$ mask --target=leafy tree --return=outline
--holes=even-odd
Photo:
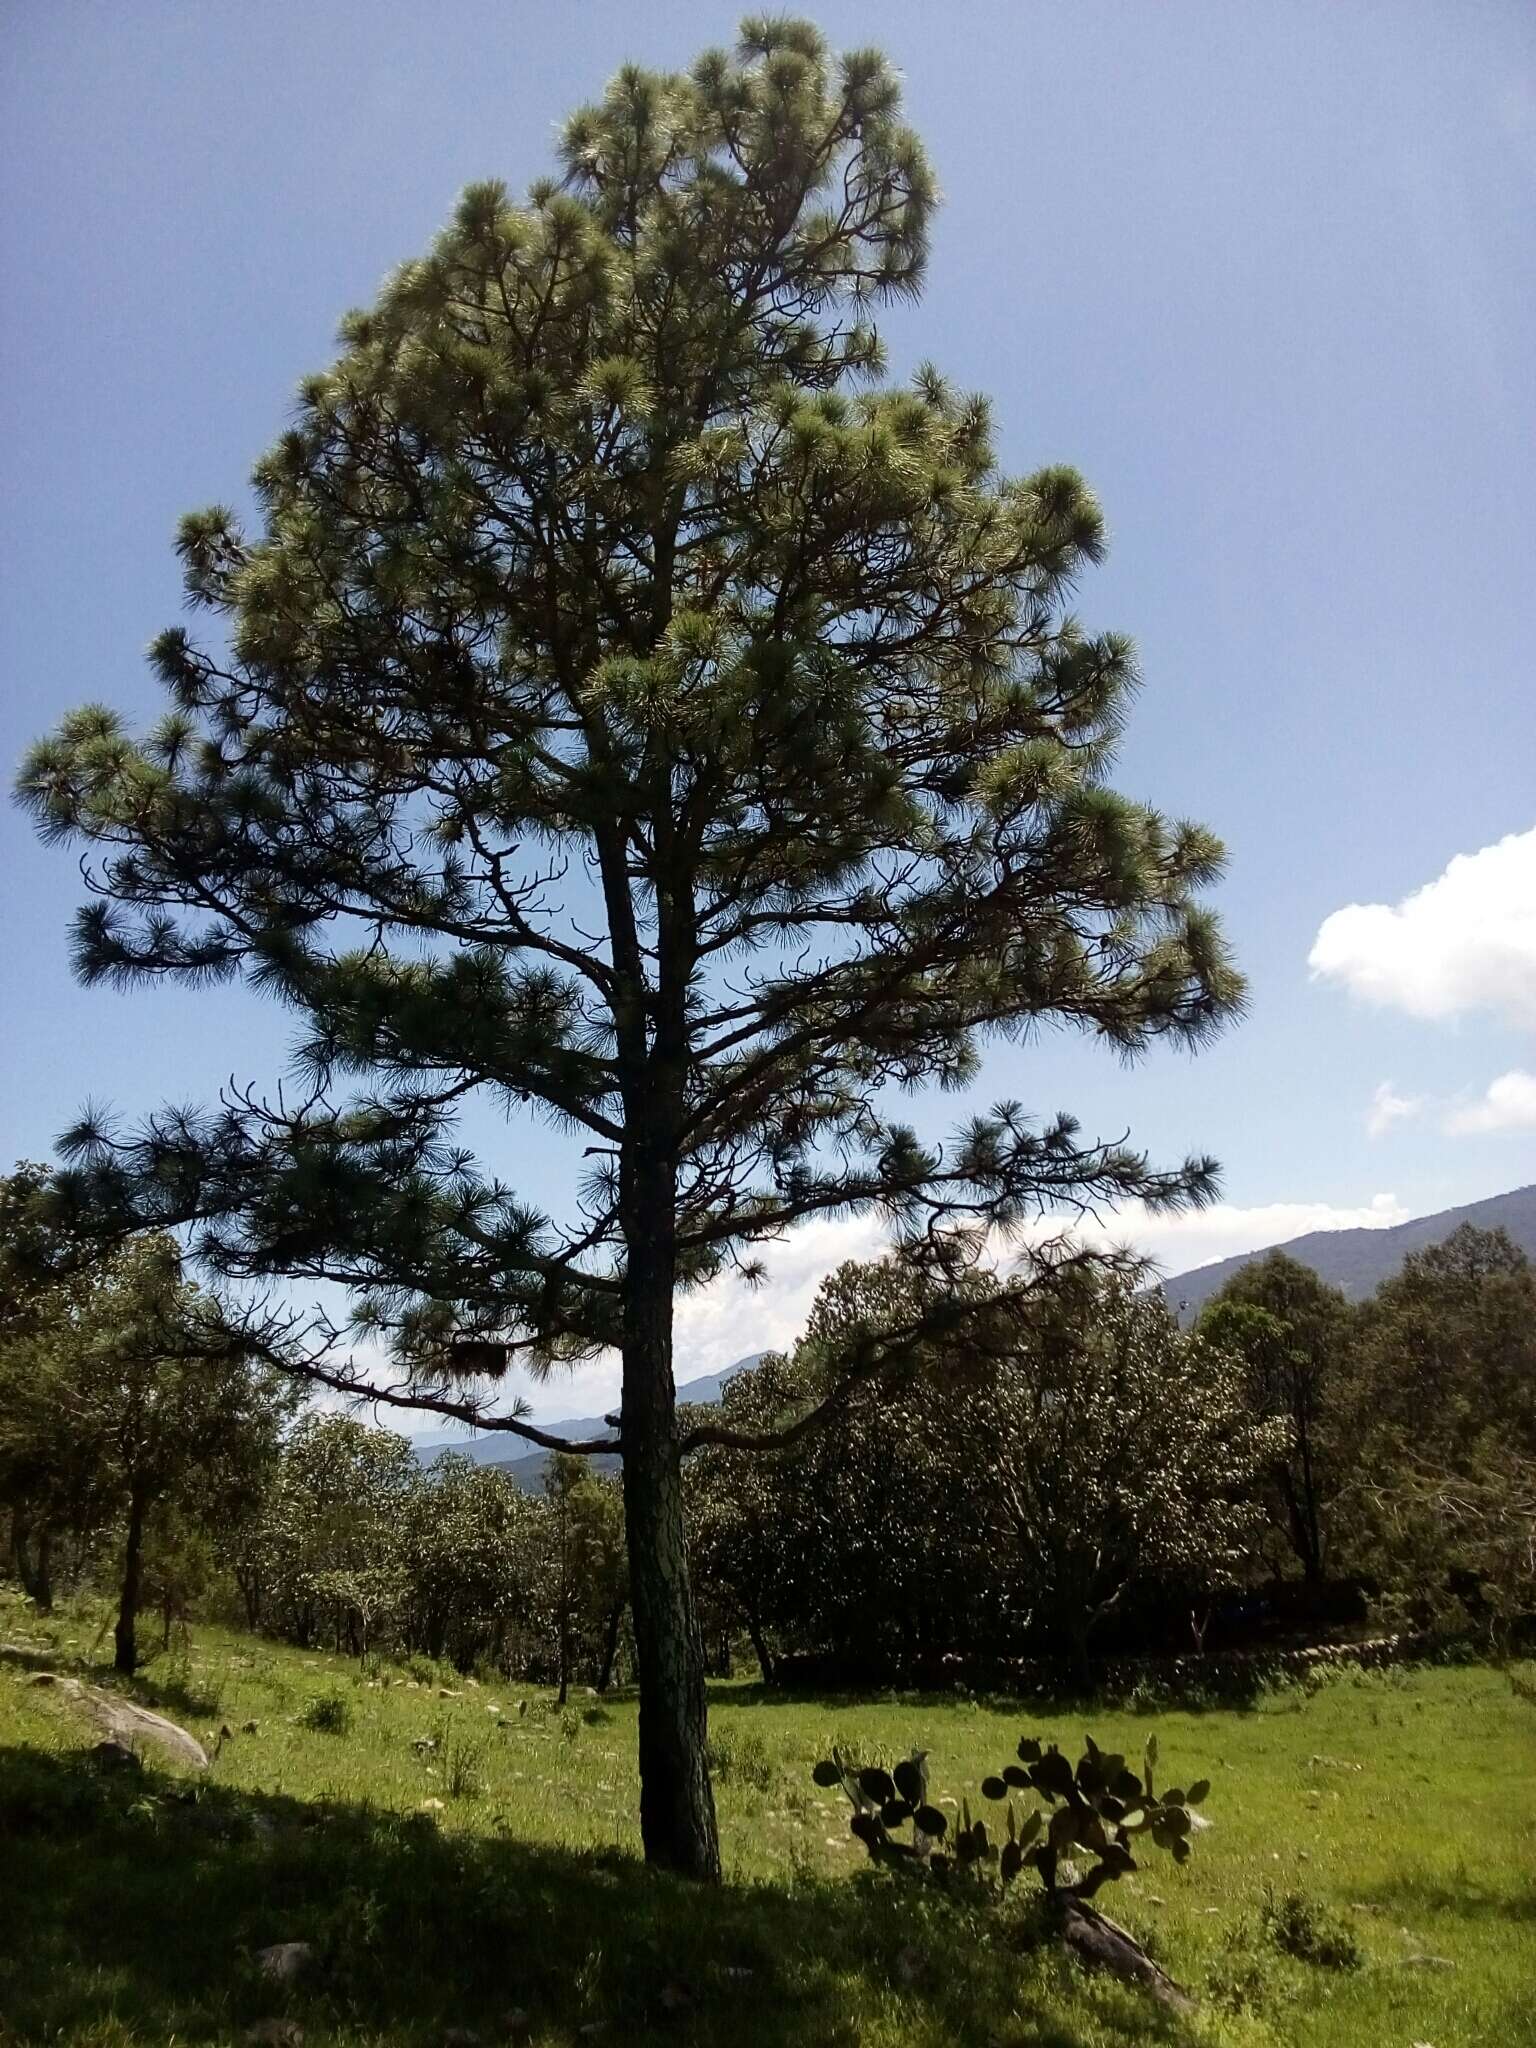
[[[464,1671],[487,1659],[508,1668],[526,1660],[529,1649],[544,1633],[544,1613],[539,1591],[549,1534],[541,1505],[504,1472],[477,1465],[459,1453],[441,1453],[410,1494],[402,1563],[406,1585],[401,1623],[402,1647],[422,1650],[435,1659],[447,1658]]]
[[[1536,1587],[1536,1268],[1505,1233],[1463,1225],[1441,1243],[1412,1254],[1360,1311],[1346,1425],[1354,1453],[1354,1476],[1344,1503],[1351,1543],[1391,1608],[1418,1624],[1464,1621],[1469,1612],[1497,1634],[1532,1609]]]
[[[10,1513],[10,1566],[27,1595],[45,1610],[52,1606],[54,1545],[61,1536],[75,1538],[78,1545],[101,1518],[102,1474],[87,1445],[76,1440],[60,1402],[38,1398],[62,1362],[54,1338],[78,1316],[89,1292],[90,1245],[47,1204],[49,1169],[25,1161],[0,1181],[0,1502]]]
[[[1103,550],[1101,513],[1074,471],[1001,472],[986,407],[928,371],[889,382],[870,310],[921,287],[935,185],[886,61],[866,50],[835,59],[805,22],[751,18],[738,45],[671,76],[629,68],[564,130],[561,173],[514,206],[498,183],[472,186],[439,241],[343,325],[340,360],[304,386],[302,416],[257,468],[257,530],[221,506],[189,517],[180,536],[190,598],[223,630],[206,649],[176,628],[152,652],[173,709],[142,742],[100,707],[74,713],[28,759],[19,786],[45,833],[103,850],[75,943],[87,979],[205,981],[242,973],[303,1015],[313,1093],[297,1105],[241,1095],[210,1115],[165,1111],[132,1133],[85,1119],[70,1192],[102,1217],[196,1224],[202,1258],[228,1277],[319,1276],[352,1290],[359,1329],[394,1343],[417,1405],[484,1421],[494,1402],[461,1372],[622,1353],[621,1445],[639,1684],[642,1833],[648,1858],[705,1878],[718,1875],[700,1639],[687,1567],[671,1350],[673,1300],[803,1218],[875,1208],[911,1238],[946,1222],[1009,1227],[1040,1207],[1133,1196],[1166,1208],[1210,1194],[1209,1161],[1155,1172],[1139,1154],[1004,1104],[934,1149],[889,1115],[892,1087],[966,1084],[983,1040],[1057,1018],[1130,1055],[1163,1038],[1197,1044],[1233,1010],[1240,988],[1200,894],[1222,862],[1212,835],[1115,795],[1103,779],[1136,677],[1127,641],[1085,632],[1066,609],[1073,582]],[[574,1216],[559,1226],[456,1146],[451,1114],[471,1093],[570,1130],[592,1162]],[[296,1363],[355,1388],[322,1335]],[[548,1443],[514,1411],[501,1425]]]
[[[1176,1326],[1161,1305],[1080,1267],[1023,1288],[973,1272],[965,1286],[995,1313],[967,1320],[946,1343],[913,1351],[900,1374],[857,1381],[833,1420],[767,1460],[712,1447],[698,1452],[689,1470],[700,1569],[729,1586],[755,1633],[834,1650],[865,1670],[908,1673],[925,1659],[961,1649],[1015,1654],[1029,1641],[1084,1661],[1093,1631],[1137,1594],[1201,1592],[1241,1566],[1262,1518],[1253,1501],[1257,1477],[1285,1442],[1284,1422],[1256,1422],[1244,1400],[1240,1367]],[[907,1271],[891,1260],[833,1274],[792,1359],[769,1361],[727,1393],[731,1419],[787,1424],[816,1409],[820,1376],[862,1338],[923,1320]]]
[[[1259,1475],[1279,1456],[1288,1435],[1283,1419],[1256,1420],[1244,1399],[1241,1369],[1199,1337],[1182,1333],[1161,1299],[1091,1282],[1040,1306],[1031,1338],[993,1382],[985,1411],[995,1533],[994,1570],[1032,1590],[1035,1618],[1084,1670],[1092,1631],[1140,1590],[1173,1586],[1195,1595],[1220,1584],[1242,1566],[1262,1519],[1253,1498]]]
[[[1350,1315],[1342,1293],[1324,1283],[1313,1270],[1278,1250],[1242,1267],[1205,1306],[1196,1327],[1210,1343],[1240,1359],[1246,1372],[1248,1399],[1258,1416],[1284,1418],[1290,1431],[1271,1468],[1277,1516],[1309,1584],[1323,1581],[1328,1554],[1328,1513],[1349,1465],[1338,1427],[1339,1408],[1349,1377]]]
[[[310,1413],[301,1419],[285,1445],[278,1472],[257,1520],[244,1534],[233,1565],[252,1625],[266,1625],[307,1647],[323,1639],[361,1656],[382,1630],[395,1624],[407,1592],[405,1548],[412,1512],[421,1484],[420,1468],[407,1440],[391,1432],[370,1428],[351,1417]]]
[[[213,1305],[183,1278],[178,1247],[163,1235],[140,1237],[89,1270],[88,1283],[58,1290],[55,1319],[23,1343],[0,1350],[0,1470],[30,1460],[57,1501],[71,1497],[83,1519],[87,1501],[97,1521],[120,1516],[122,1548],[115,1640],[115,1668],[130,1675],[138,1664],[137,1623],[150,1518],[155,1511],[215,1499],[230,1514],[275,1446],[290,1396],[270,1372],[253,1367]]]

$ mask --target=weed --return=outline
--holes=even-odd
[[[348,1735],[353,1727],[354,1711],[351,1701],[337,1689],[311,1697],[300,1713],[300,1724],[312,1731],[340,1736]]]
[[[489,1747],[489,1738],[467,1738],[445,1720],[438,1741],[437,1755],[446,1796],[457,1800],[479,1798],[486,1789],[482,1766]]]
[[[1347,1923],[1320,1901],[1296,1890],[1277,1897],[1268,1887],[1258,1915],[1264,1939],[1284,1953],[1315,1966],[1342,1971],[1356,1971],[1364,1961],[1360,1945]]]
[[[774,1783],[776,1771],[761,1734],[757,1730],[735,1731],[723,1730],[710,1738],[709,1759],[711,1771],[722,1785],[734,1784],[760,1792],[767,1792]]]

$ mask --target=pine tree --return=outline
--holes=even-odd
[[[45,831],[105,848],[76,936],[82,973],[119,982],[245,976],[301,1013],[312,1092],[300,1106],[237,1096],[207,1115],[164,1112],[130,1135],[88,1118],[74,1135],[80,1199],[156,1222],[196,1222],[203,1260],[225,1276],[319,1276],[354,1290],[359,1327],[393,1341],[423,1405],[486,1413],[453,1372],[622,1353],[622,1447],[641,1711],[642,1830],[649,1858],[707,1878],[718,1871],[699,1639],[685,1557],[671,1351],[673,1301],[805,1217],[874,1209],[914,1241],[931,1226],[1009,1228],[1041,1208],[1129,1196],[1170,1206],[1209,1194],[1209,1161],[1165,1171],[1005,1103],[935,1149],[889,1114],[897,1089],[968,1082],[983,1039],[1058,1018],[1130,1055],[1159,1037],[1197,1043],[1232,1010],[1240,988],[1199,892],[1220,869],[1216,841],[1111,792],[1103,777],[1135,678],[1128,642],[1085,632],[1064,608],[1073,581],[1103,548],[1101,512],[1072,470],[1008,477],[996,464],[987,406],[928,370],[890,382],[871,312],[919,291],[936,191],[888,63],[870,50],[833,58],[808,24],[758,19],[680,76],[629,68],[564,130],[562,171],[515,206],[499,183],[471,187],[439,241],[343,325],[340,359],[304,386],[302,416],[257,468],[258,528],[219,507],[188,518],[180,538],[190,596],[224,631],[211,649],[174,629],[152,651],[175,708],[143,742],[102,708],[76,712],[28,760],[20,786]],[[560,1226],[454,1146],[453,1107],[471,1091],[565,1127],[589,1157],[578,1214]]]

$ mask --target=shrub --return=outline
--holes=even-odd
[[[711,1736],[708,1753],[711,1772],[721,1784],[733,1783],[764,1793],[773,1785],[776,1773],[761,1734],[751,1729],[741,1733],[721,1732]]]
[[[1267,1941],[1287,1955],[1319,1967],[1345,1971],[1358,1969],[1364,1959],[1358,1941],[1349,1926],[1321,1902],[1295,1890],[1277,1898],[1270,1888],[1260,1909],[1260,1927]]]
[[[352,1704],[340,1691],[333,1691],[310,1698],[302,1710],[299,1717],[302,1725],[311,1731],[337,1735],[347,1735],[352,1729],[354,1716]]]

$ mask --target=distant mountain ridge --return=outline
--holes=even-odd
[[[1527,1255],[1536,1259],[1536,1185],[1529,1186],[1386,1228],[1363,1228],[1309,1233],[1277,1246],[1233,1256],[1173,1277],[1162,1283],[1163,1294],[1184,1322],[1191,1320],[1209,1297],[1245,1266],[1275,1248],[1313,1269],[1326,1282],[1341,1289],[1349,1300],[1362,1300],[1398,1271],[1407,1255],[1439,1243],[1464,1223],[1488,1230],[1502,1228]]]
[[[454,1452],[480,1464],[506,1471],[524,1490],[537,1491],[542,1484],[545,1465],[550,1454],[540,1447],[519,1448],[525,1441],[505,1432],[486,1433],[437,1439],[417,1445],[417,1457],[426,1466],[444,1452]],[[742,1358],[718,1373],[704,1375],[677,1388],[678,1403],[704,1405],[719,1402],[726,1383],[738,1374],[754,1367],[764,1354],[756,1353]],[[539,1424],[542,1429],[572,1441],[590,1439],[609,1431],[607,1416],[598,1415]],[[618,1470],[620,1461],[616,1455],[594,1454],[589,1461],[595,1470]]]

